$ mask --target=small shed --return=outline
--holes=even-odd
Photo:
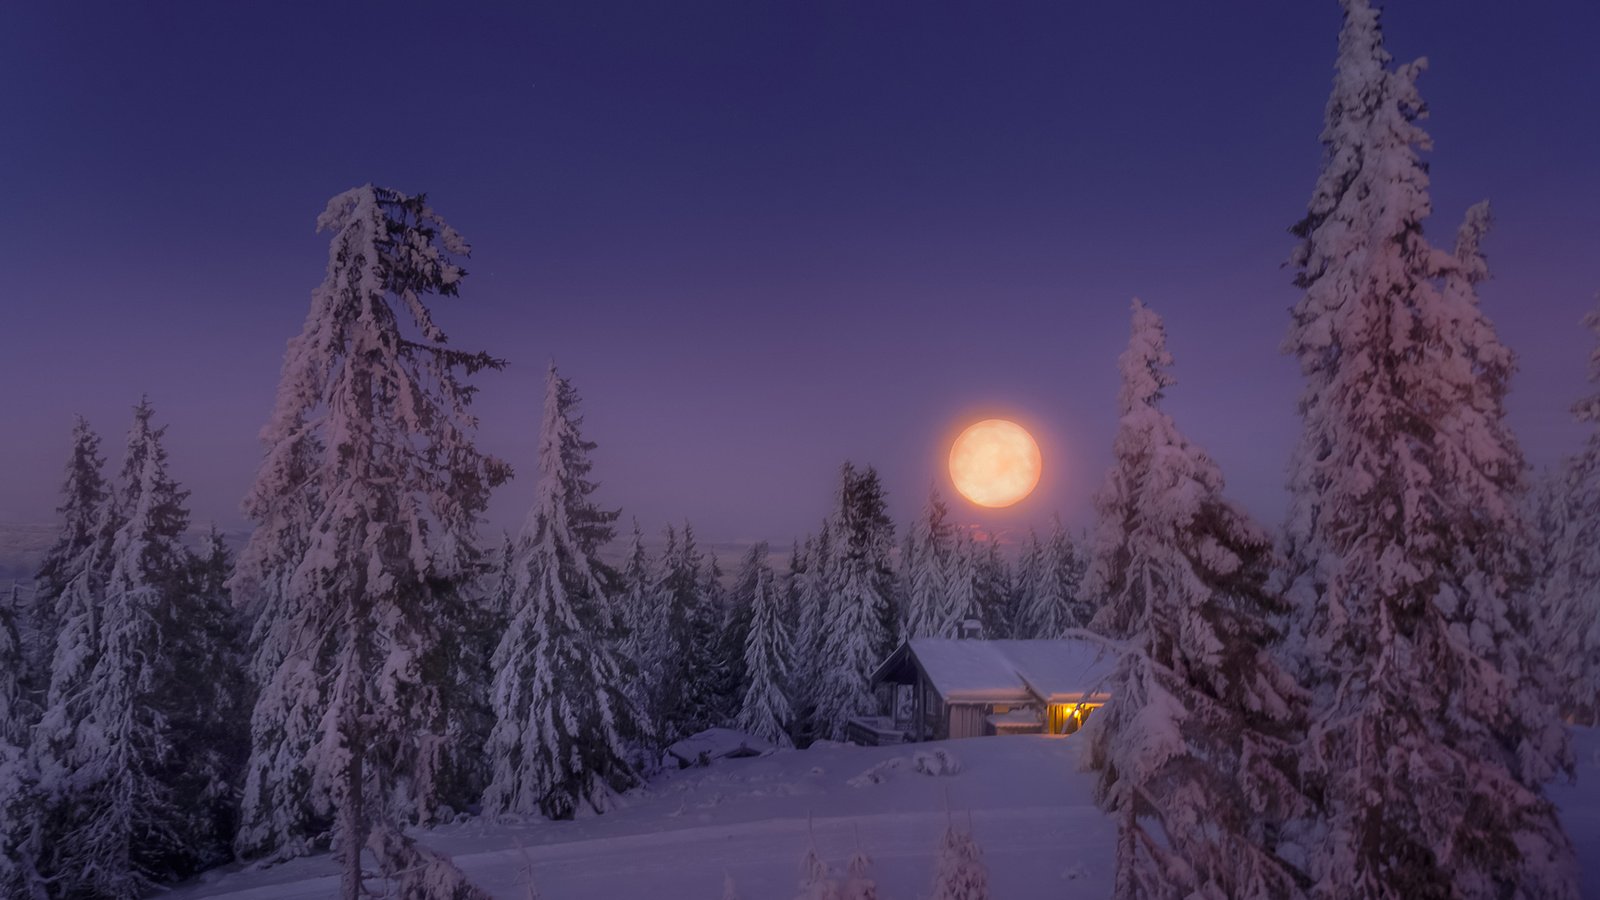
[[[885,713],[875,721],[875,733],[899,733],[908,741],[1023,733],[1072,734],[1092,711],[1108,699],[1103,686],[1114,661],[1095,644],[1077,639],[1028,640],[915,639],[902,644],[873,672],[872,681]]]

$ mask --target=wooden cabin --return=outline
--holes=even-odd
[[[848,736],[858,744],[877,744],[1010,734],[1071,734],[1079,728],[1091,712],[1109,699],[1103,687],[1114,661],[1096,645],[1082,640],[1025,640],[917,639],[902,644],[873,672],[872,683],[880,699],[881,716],[859,718],[849,723]]]

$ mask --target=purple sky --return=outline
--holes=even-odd
[[[1047,465],[1040,491],[1011,511],[963,510],[969,520],[1003,528],[1046,521],[1054,509],[1082,522],[1108,456],[1129,297],[1139,295],[1166,316],[1179,379],[1167,405],[1190,435],[1222,462],[1234,495],[1276,525],[1300,379],[1278,348],[1296,295],[1281,264],[1314,179],[1339,17],[1335,2],[1121,3],[727,3],[12,3],[0,12],[0,295],[5,339],[0,354],[0,523],[50,520],[74,411],[90,417],[117,459],[133,402],[149,391],[197,518],[237,527],[286,339],[297,331],[327,254],[313,223],[329,195],[367,181],[420,192],[476,246],[460,303],[442,303],[437,316],[457,344],[506,356],[512,368],[481,379],[482,443],[523,472],[495,501],[493,524],[514,525],[528,505],[543,362],[553,357],[583,393],[604,498],[652,529],[687,516],[711,540],[790,539],[823,516],[842,459],[878,465],[903,520],[941,469],[947,436],[977,416],[1009,412],[1036,431]],[[1511,409],[1531,461],[1544,466],[1574,449],[1582,433],[1569,419],[1592,340],[1577,324],[1600,285],[1599,5],[1589,0],[1412,0],[1385,17],[1396,57],[1428,55],[1436,238],[1446,241],[1465,206],[1487,195],[1497,208],[1485,305],[1523,362]]]

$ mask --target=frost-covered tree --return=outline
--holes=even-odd
[[[763,552],[757,564],[750,603],[752,613],[744,650],[743,660],[748,682],[736,721],[736,728],[780,746],[789,746],[791,742],[786,728],[793,716],[787,693],[792,648],[790,634],[781,613],[782,600]]]
[[[455,296],[464,273],[456,260],[469,252],[468,244],[419,197],[368,184],[333,197],[317,224],[332,233],[326,277],[314,291],[302,333],[289,342],[273,414],[262,435],[266,455],[243,506],[256,525],[232,580],[236,602],[258,614],[252,669],[259,679],[237,848],[245,856],[291,856],[326,845],[337,832],[346,866],[341,892],[352,900],[362,891],[359,856],[370,835],[381,842],[396,820],[428,821],[467,797],[452,796],[462,760],[450,740],[461,709],[453,703],[468,592],[480,557],[474,532],[491,490],[509,476],[508,466],[474,448],[471,374],[502,366],[493,356],[451,348],[426,303],[428,295]]]
[[[978,620],[984,637],[998,639],[1012,636],[1012,619],[1013,573],[1005,558],[998,535],[992,535],[978,547],[975,575],[974,589]]]
[[[970,532],[960,531],[954,536],[947,568],[945,589],[938,605],[935,619],[937,626],[932,636],[947,639],[962,637],[966,621],[979,619],[979,548]]]
[[[44,883],[36,869],[38,850],[38,811],[37,776],[27,751],[32,715],[21,680],[26,667],[26,655],[17,621],[19,611],[18,592],[13,589],[11,605],[0,604],[0,895],[19,900],[44,900]]]
[[[770,565],[770,548],[767,542],[759,541],[750,546],[742,557],[731,588],[725,591],[718,589],[724,596],[724,609],[719,632],[719,657],[726,669],[721,688],[729,696],[721,698],[729,710],[726,723],[731,725],[739,716],[751,679],[744,660],[753,622],[756,587],[764,571],[768,582],[766,590],[773,594],[775,610],[781,615],[783,611],[783,599]]]
[[[536,501],[518,545],[513,613],[509,627],[494,655],[493,707],[497,720],[489,741],[491,780],[483,796],[486,810],[567,818],[583,810],[606,811],[617,793],[636,785],[639,778],[627,759],[630,746],[647,730],[641,712],[624,687],[633,675],[614,650],[620,619],[613,606],[618,576],[598,558],[599,550],[613,538],[616,513],[596,506],[589,455],[596,445],[580,436],[577,393],[552,365],[549,372],[539,449],[539,482]]]
[[[1035,530],[1030,528],[1019,549],[1013,582],[1010,603],[1012,611],[1012,626],[1010,636],[1019,639],[1030,639],[1035,637],[1031,613],[1044,568],[1044,548]]]
[[[626,635],[621,646],[624,657],[641,661],[641,669],[647,668],[646,661],[654,640],[655,615],[652,606],[654,577],[649,557],[644,547],[643,534],[638,522],[634,519],[621,575],[619,614]],[[641,678],[649,677],[641,672]]]
[[[800,622],[801,597],[806,569],[806,548],[799,539],[795,539],[792,544],[786,572],[783,576],[781,588],[783,595],[783,618],[792,637],[797,641]]]
[[[1541,522],[1544,545],[1541,590],[1544,612],[1539,644],[1554,663],[1560,708],[1577,723],[1600,724],[1600,390],[1574,404],[1574,416],[1591,427],[1582,451],[1564,464],[1547,493]],[[1590,381],[1600,385],[1600,346],[1591,354]],[[1583,323],[1600,337],[1600,308],[1586,315]]]
[[[1061,521],[1057,515],[1049,540],[1028,551],[1034,556],[1026,564],[1030,585],[1026,594],[1027,604],[1022,614],[1026,623],[1025,629],[1030,637],[1041,639],[1058,638],[1069,629],[1086,627],[1093,615],[1094,609],[1082,584],[1087,563],[1078,551]]]
[[[1296,777],[1295,743],[1303,723],[1304,699],[1294,681],[1269,654],[1279,637],[1272,622],[1288,609],[1267,587],[1274,563],[1270,536],[1222,496],[1223,478],[1216,464],[1184,438],[1158,403],[1172,381],[1162,322],[1136,299],[1129,346],[1120,359],[1122,382],[1113,465],[1096,500],[1099,525],[1089,577],[1090,591],[1105,600],[1093,627],[1117,642],[1118,662],[1106,688],[1112,699],[1091,722],[1090,762],[1099,773],[1096,798],[1119,825],[1114,896],[1120,900],[1155,897],[1300,897],[1304,876],[1275,852],[1279,826],[1308,809]]]
[[[858,472],[848,461],[841,469],[841,485],[831,530],[832,556],[827,613],[822,625],[823,638],[821,659],[825,661],[819,677],[814,726],[818,736],[841,740],[849,718],[876,713],[877,703],[869,682],[871,672],[892,648],[896,630],[891,559],[894,540],[893,525],[886,512],[885,495],[877,474],[871,467]]]
[[[936,637],[942,630],[941,614],[948,588],[948,579],[953,553],[953,530],[948,520],[948,508],[934,485],[930,490],[927,504],[908,532],[907,551],[903,560],[904,636],[908,638]]]
[[[796,900],[843,900],[841,892],[842,887],[831,869],[819,854],[813,840],[801,861],[799,891],[796,896]]]
[[[794,643],[794,687],[791,699],[796,701],[806,722],[808,731],[812,730],[814,711],[820,692],[823,669],[823,645],[831,591],[831,580],[834,563],[831,529],[824,520],[815,538],[807,538],[804,569],[799,586],[797,606],[797,624]]]
[[[48,811],[43,828],[40,868],[62,896],[141,897],[157,883],[192,873],[198,864],[191,829],[194,798],[179,794],[177,751],[190,735],[175,696],[180,691],[169,652],[188,650],[180,612],[188,598],[190,561],[182,540],[189,524],[184,492],[168,474],[162,428],[152,427],[153,409],[143,401],[135,409],[116,503],[118,523],[106,552],[110,563],[101,589],[83,611],[66,616],[47,709],[36,733],[35,752]]]
[[[1306,383],[1300,403],[1306,426],[1291,467],[1291,509],[1286,531],[1291,593],[1315,707],[1303,761],[1321,782],[1326,822],[1309,864],[1319,896],[1573,896],[1573,851],[1539,785],[1568,761],[1567,739],[1546,698],[1542,663],[1528,654],[1529,614],[1518,598],[1528,586],[1527,529],[1519,514],[1524,463],[1504,423],[1501,402],[1512,361],[1465,287],[1482,277],[1423,237],[1423,222],[1430,211],[1427,169],[1418,156],[1431,143],[1419,123],[1426,109],[1415,84],[1424,61],[1393,68],[1369,0],[1344,0],[1344,22],[1324,132],[1325,160],[1292,259],[1303,291],[1284,348],[1299,360]]]
[[[879,894],[876,881],[872,876],[873,860],[860,845],[859,833],[857,833],[857,848],[847,862],[845,878],[840,890],[842,900],[878,900]]]
[[[33,602],[28,609],[18,611],[18,626],[26,665],[23,680],[23,692],[36,703],[44,701],[57,639],[68,618],[80,625],[87,623],[83,606],[98,589],[104,573],[92,574],[85,567],[94,558],[103,569],[108,566],[109,541],[116,524],[107,503],[110,497],[103,470],[104,460],[100,453],[100,439],[82,416],[75,418],[59,513],[63,525],[44,557],[35,577]],[[78,591],[77,602],[68,596],[69,590]]]
[[[716,692],[723,685],[726,671],[719,641],[721,614],[707,595],[707,562],[696,543],[692,527],[686,522],[680,532],[669,527],[654,592],[657,620],[652,711],[663,741],[670,743],[723,721],[723,701]]]
[[[952,824],[946,828],[941,841],[931,896],[932,900],[989,900],[987,869],[982,857],[981,849],[971,832],[960,830]]]
[[[166,686],[159,697],[172,737],[170,762],[162,777],[180,800],[182,833],[194,869],[208,868],[231,860],[244,759],[248,756],[250,687],[246,676],[243,625],[232,603],[228,583],[232,573],[232,557],[214,524],[202,537],[198,554],[184,555],[185,583],[164,608],[161,677]]]

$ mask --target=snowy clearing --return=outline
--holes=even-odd
[[[956,817],[970,820],[985,854],[994,896],[1003,900],[1056,897],[1105,897],[1110,891],[1113,829],[1091,800],[1092,777],[1078,770],[1079,740],[1036,736],[970,739],[895,747],[825,746],[662,774],[618,812],[574,821],[497,825],[474,822],[426,832],[425,843],[452,854],[467,873],[498,898],[526,898],[520,872],[530,867],[541,900],[592,898],[683,900],[721,897],[724,873],[731,874],[743,900],[786,900],[796,892],[799,862],[807,846],[808,817],[820,851],[830,864],[840,868],[859,841],[873,861],[884,900],[912,900],[927,896],[947,802]],[[323,900],[336,892],[336,868],[325,856],[257,871],[223,871],[167,895],[176,900],[188,898]],[[1583,729],[1575,735],[1580,780],[1551,787],[1583,866],[1583,897],[1600,898],[1600,862],[1591,851],[1600,845],[1600,729]],[[959,773],[924,775],[911,760],[915,753],[942,749],[960,761]],[[874,769],[882,780],[858,777]]]

